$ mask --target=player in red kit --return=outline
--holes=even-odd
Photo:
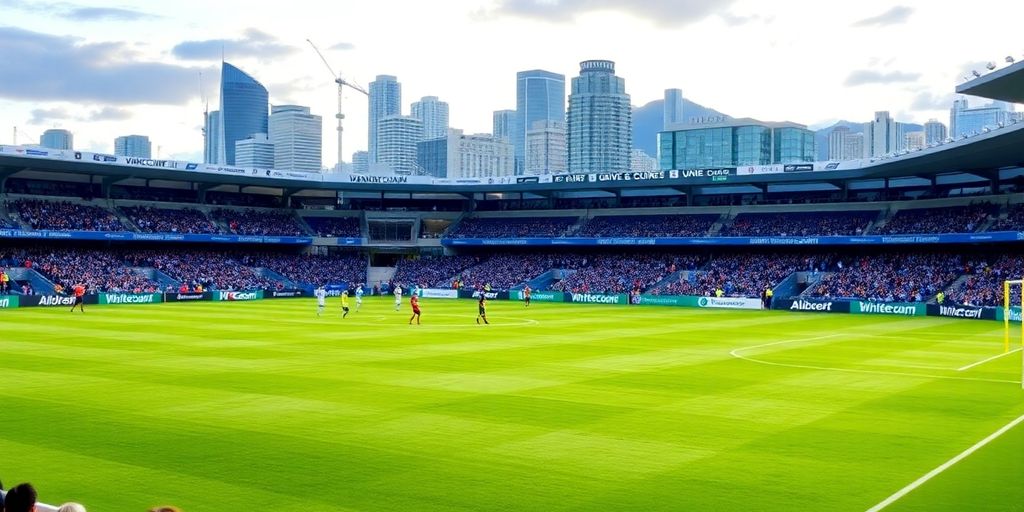
[[[417,325],[420,325],[420,318],[421,312],[419,304],[419,299],[418,295],[414,294],[410,296],[410,305],[412,309],[413,313],[409,321],[410,326],[412,323],[413,319],[415,319]]]
[[[70,311],[74,312],[75,308],[79,307],[82,313],[84,313],[84,295],[87,289],[81,284],[76,284],[73,288],[74,298],[74,302],[72,307]]]

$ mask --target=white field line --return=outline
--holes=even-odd
[[[1011,351],[1005,353],[990,357],[985,359],[957,369],[958,372],[963,372],[984,364],[1001,358],[1021,351],[1023,348],[1018,348]]]
[[[882,510],[930,480],[969,456],[1015,427],[1024,422],[1024,414],[1004,426],[995,432],[966,450],[931,471],[895,493],[876,505],[870,508],[867,512],[877,512]]]
[[[772,362],[745,356],[741,352],[764,347],[826,339],[846,335],[838,334],[832,335],[786,340],[746,347],[737,348],[730,351],[730,356],[743,360],[760,364],[779,367],[851,373],[895,376],[934,379],[967,381],[1014,384],[1021,384],[1021,381],[1013,380],[978,378],[948,376],[927,374],[877,370],[854,369]]]

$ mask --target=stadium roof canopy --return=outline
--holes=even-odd
[[[972,80],[960,85],[955,89],[958,93],[1014,103],[1024,103],[1024,61],[1020,61]]]

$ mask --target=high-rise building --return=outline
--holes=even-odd
[[[419,162],[425,172],[435,177],[456,179],[461,178],[484,178],[510,176],[514,174],[514,150],[512,144],[504,139],[498,139],[489,134],[465,135],[462,130],[451,129],[446,137],[424,140],[418,144],[418,156]]]
[[[925,141],[926,145],[938,144],[944,142],[948,135],[948,131],[946,125],[935,119],[931,119],[924,124]]]
[[[875,113],[874,121],[864,124],[864,152],[863,157],[868,158],[885,156],[896,152],[902,149],[903,143],[904,129],[901,123],[896,122],[890,115],[888,111],[880,111]]]
[[[423,124],[423,140],[432,139],[446,136],[448,131],[449,121],[449,106],[447,102],[441,101],[435,96],[425,96],[418,102],[411,103],[411,116],[420,120]]]
[[[382,118],[379,122],[378,128],[377,159],[376,163],[397,174],[413,174],[417,172],[417,143],[423,140],[422,133],[423,126],[420,120],[412,117],[395,115]]]
[[[864,135],[861,133],[855,134],[851,133],[844,138],[842,157],[841,160],[851,160],[863,158],[864,152]]]
[[[240,167],[251,168],[270,169],[274,167],[274,154],[275,150],[274,145],[269,139],[267,134],[257,133],[248,138],[239,140],[235,144],[235,165]]]
[[[70,131],[63,129],[47,129],[42,135],[40,139],[40,146],[51,149],[62,150],[73,150],[73,136]]]
[[[266,134],[268,130],[268,118],[269,96],[266,88],[259,82],[238,68],[226,62],[222,64],[220,119],[220,146],[223,150],[218,156],[218,161],[230,165],[237,165],[235,157],[236,142],[251,137],[255,134]]]
[[[985,106],[971,108],[966,97],[954,101],[950,114],[950,136],[956,139],[983,133],[987,130],[992,130],[1004,126],[1012,120],[1019,118],[1013,110],[1011,105],[1004,102],[993,102]]]
[[[663,129],[668,130],[673,125],[684,122],[684,109],[682,91],[679,89],[666,89],[664,95]]]
[[[926,135],[924,131],[916,131],[914,132],[906,132],[904,135],[903,149],[907,151],[916,151],[926,147]]]
[[[204,139],[205,137],[204,159],[204,163],[211,164],[215,164],[222,163],[219,158],[221,152],[220,147],[221,125],[220,121],[221,117],[219,111],[213,111],[208,113],[206,119]]]
[[[117,137],[114,142],[114,155],[121,156],[143,158],[147,159],[151,158],[152,152],[152,146],[148,136],[138,135],[130,135],[126,136]]]
[[[630,166],[630,170],[634,172],[648,172],[658,170],[658,160],[640,149],[633,149],[631,153]]]
[[[492,135],[497,139],[504,139],[511,142],[515,131],[516,114],[516,110],[499,110],[493,112],[493,124]]]
[[[814,132],[796,123],[770,123],[749,119],[729,119],[723,118],[714,123],[701,125],[680,125],[675,129],[658,133],[658,155],[659,167],[664,170],[681,170],[813,162],[816,154]]]
[[[629,96],[626,92],[624,79],[615,75],[614,62],[605,60],[583,61],[580,66],[580,76],[572,79],[572,90],[569,98],[568,121],[568,159],[570,172],[589,172],[624,171],[629,169],[629,160],[632,147],[632,111]]]
[[[536,121],[553,121],[564,122],[566,113],[565,75],[542,70],[530,70],[517,72],[517,103],[514,132],[511,139],[515,150],[515,161],[516,174],[522,174],[525,168],[526,133]]]
[[[400,116],[402,112],[401,101],[401,86],[396,77],[389,75],[378,75],[374,81],[369,84],[369,119],[368,142],[368,158],[371,165],[378,162],[379,124],[384,118],[392,116]]]
[[[568,170],[567,139],[566,126],[564,122],[558,121],[536,121],[526,135],[526,151],[525,174],[546,174],[563,173]]]
[[[838,126],[831,131],[828,140],[829,145],[828,158],[830,160],[846,160],[844,152],[847,137],[851,134],[851,130],[847,127],[843,126]]]
[[[309,107],[292,105],[271,106],[271,114],[269,118],[269,138],[274,146],[274,168],[280,170],[317,172],[322,170],[322,140],[323,126],[321,116],[311,114]]]
[[[369,173],[369,166],[368,151],[358,151],[353,153],[352,158],[352,171],[356,173]]]

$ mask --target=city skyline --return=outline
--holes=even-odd
[[[203,88],[211,110],[217,110],[217,68],[222,55],[261,81],[269,89],[271,104],[307,104],[315,114],[332,118],[336,110],[336,88],[311,50],[303,46],[306,36],[321,44],[327,58],[345,78],[365,85],[378,74],[399,75],[408,97],[436,96],[451,99],[451,125],[471,133],[491,131],[493,111],[515,106],[515,73],[536,68],[572,76],[578,61],[600,56],[617,62],[619,74],[629,81],[634,107],[662,98],[665,89],[681,88],[686,98],[736,116],[796,121],[818,129],[840,119],[867,121],[866,113],[888,109],[897,120],[916,123],[947,118],[957,80],[973,68],[985,73],[984,61],[1001,62],[1008,53],[1021,58],[1014,36],[963,23],[960,14],[922,1],[857,3],[840,14],[828,12],[830,23],[816,23],[826,8],[808,1],[770,7],[751,2],[657,2],[639,13],[626,2],[611,1],[588,5],[566,0],[545,2],[477,1],[423,5],[411,1],[379,5],[343,3],[314,18],[307,15],[316,4],[300,2],[286,13],[258,8],[239,9],[238,1],[212,5],[184,0],[172,7],[140,2],[90,2],[100,18],[74,19],[58,11],[44,23],[30,2],[0,0],[8,26],[0,26],[0,49],[23,57],[17,66],[0,71],[0,115],[7,133],[0,142],[11,142],[12,127],[19,127],[19,143],[33,143],[49,127],[65,128],[76,134],[76,148],[109,152],[114,136],[135,131],[149,134],[163,157],[202,161],[202,101],[198,72],[203,71]],[[411,48],[375,36],[372,20],[385,18],[397,7],[419,26],[435,25],[438,36]],[[349,90],[345,97],[346,156],[367,148],[366,98]],[[484,38],[500,46],[483,53],[471,52],[439,62],[425,57],[461,41]],[[895,50],[931,35],[957,32],[957,44],[941,51],[909,54]],[[759,81],[754,89],[749,79],[809,66],[815,70],[796,81]],[[972,9],[981,12],[998,9],[1002,17],[1024,13],[1021,6],[981,0]],[[336,142],[333,123],[325,123],[323,153],[334,155]],[[691,46],[702,47],[702,52],[673,52],[673,66],[663,66],[657,54]],[[204,20],[183,20],[178,15],[202,5]],[[574,43],[553,48],[547,41],[556,36]],[[628,44],[605,35],[611,32],[630,35]],[[525,31],[540,35],[534,39],[510,36]],[[113,22],[119,27],[116,33],[102,29]],[[400,19],[396,31],[409,29]]]

